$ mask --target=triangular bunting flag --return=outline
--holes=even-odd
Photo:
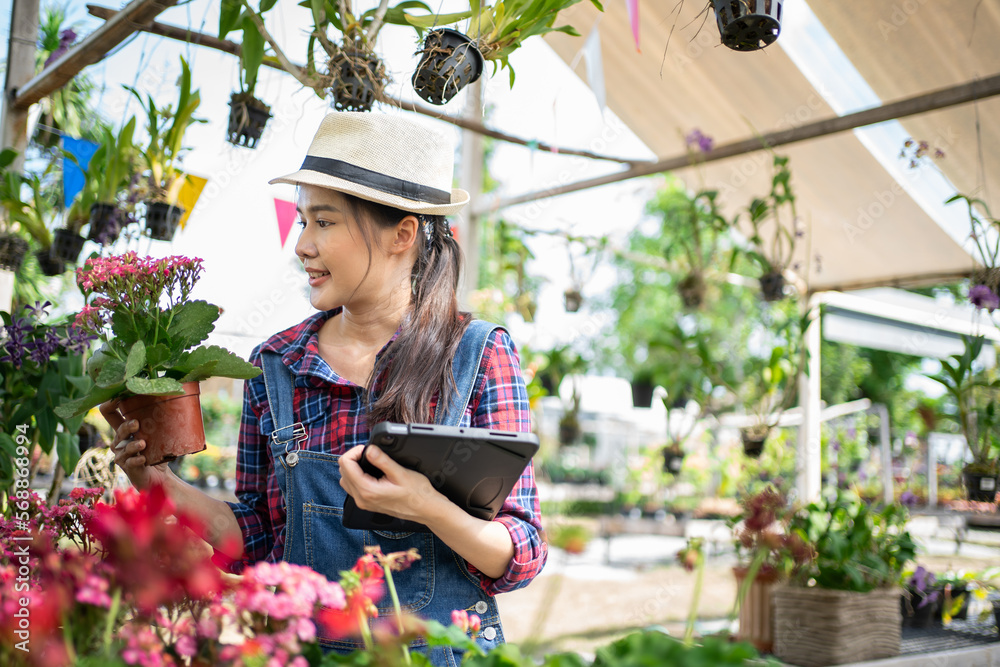
[[[295,204],[294,202],[282,200],[275,198],[274,201],[279,231],[281,246],[283,248],[288,236],[297,216]]]
[[[640,47],[640,34],[639,11],[639,0],[626,0],[627,10],[634,40],[636,46],[637,52],[641,52]]]
[[[177,204],[185,209],[185,211],[179,221],[180,228],[183,230],[207,182],[206,178],[196,176],[187,174],[180,189],[177,199]]]
[[[82,189],[85,183],[85,171],[88,167],[91,159],[100,145],[88,140],[69,137],[64,135],[62,139],[63,143],[63,150],[74,157],[76,162],[70,159],[63,159],[63,173],[64,207],[69,209],[74,198]]]

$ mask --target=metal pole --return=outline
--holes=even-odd
[[[880,422],[879,431],[879,437],[881,449],[883,473],[884,497],[885,504],[891,504],[894,500],[893,478],[889,415],[887,408],[884,404],[878,404],[875,407],[879,415]]]
[[[938,500],[937,457],[936,447],[935,447],[937,439],[932,436],[934,435],[929,433],[927,443],[927,461],[928,469],[927,473],[928,483],[928,508],[937,508]]]
[[[808,324],[803,334],[806,358],[806,367],[801,370],[799,376],[800,403],[803,413],[803,421],[799,430],[797,458],[797,500],[802,503],[809,503],[819,498],[822,486],[821,468],[822,464],[820,424],[821,407],[820,384],[821,369],[820,364],[821,342],[820,299],[818,294],[812,294],[807,301]]]
[[[482,190],[484,149],[482,136],[474,131],[466,129],[462,134],[460,187],[469,192],[470,201],[458,223],[458,240],[464,256],[464,278],[460,286],[459,300],[467,307],[469,296],[478,286],[479,261],[479,230],[480,218],[474,211]],[[483,113],[483,94],[482,77],[468,86],[466,116],[474,120],[481,120]]]

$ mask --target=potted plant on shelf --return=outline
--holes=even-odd
[[[935,575],[927,570],[922,566],[918,566],[914,571],[903,577],[902,584],[901,610],[904,625],[919,628],[926,628],[941,620],[942,602],[942,589],[937,585]]]
[[[792,513],[787,510],[786,499],[771,485],[761,491],[742,500],[743,514],[732,521],[735,547],[738,563],[733,569],[738,589],[737,603],[739,622],[738,640],[751,642],[759,651],[770,652],[773,648],[774,627],[773,622],[772,590],[778,582],[786,580],[795,567],[802,567],[814,557],[813,549],[799,536],[786,530]]]
[[[689,309],[700,308],[706,294],[706,277],[714,266],[718,264],[717,253],[730,224],[722,215],[716,201],[717,191],[704,189],[691,196],[683,183],[676,179],[672,179],[654,197],[647,205],[647,212],[662,219],[663,238],[667,240],[666,245],[659,249],[666,261],[674,263],[684,277],[678,281],[677,288],[685,307]]]
[[[804,227],[796,212],[795,197],[791,187],[791,173],[788,166],[788,157],[773,154],[773,171],[770,192],[765,197],[753,199],[747,209],[751,233],[748,239],[752,247],[741,251],[761,268],[762,274],[759,278],[762,296],[765,301],[777,301],[786,297],[785,270],[792,267],[797,239],[804,236]]]
[[[239,2],[224,3],[220,15],[219,39],[225,39],[228,34],[239,27],[242,31],[242,39],[240,45],[240,90],[230,96],[230,110],[227,131],[227,141],[237,146],[255,148],[271,116],[269,106],[255,96],[255,88],[260,67],[265,55],[265,41],[251,15],[253,10],[248,7],[241,12]],[[260,4],[257,16],[260,17],[275,4],[276,0],[266,0]]]
[[[187,62],[181,57],[182,72],[179,82],[178,100],[175,106],[157,107],[151,96],[147,95],[145,100],[135,88],[128,88],[143,105],[147,115],[148,145],[140,152],[147,169],[145,227],[150,237],[156,240],[171,240],[185,210],[176,204],[185,177],[179,168],[178,160],[184,148],[183,143],[186,131],[194,122],[204,122],[192,116],[200,104],[200,94],[198,90],[191,91],[191,73]]]
[[[963,352],[941,360],[941,372],[927,376],[943,385],[953,403],[944,415],[954,421],[965,438],[972,460],[963,467],[962,472],[969,500],[983,502],[994,502],[996,497],[998,476],[1000,472],[996,450],[1000,443],[997,431],[1000,426],[1000,415],[997,405],[1000,398],[1000,382],[977,362],[985,341],[984,336],[974,337],[963,336],[964,348]]]
[[[916,544],[905,529],[908,514],[901,505],[895,504],[876,509],[862,501],[852,492],[841,491],[810,504],[792,516],[787,533],[797,536],[814,549],[816,557],[793,571],[789,583],[774,590],[774,654],[783,661],[806,667],[817,667],[879,659],[897,655],[900,649],[901,627],[899,579],[904,568],[916,555]]]
[[[218,306],[189,298],[202,270],[201,260],[177,256],[155,259],[130,252],[120,256],[89,259],[77,273],[77,283],[89,303],[81,313],[80,322],[100,335],[103,345],[88,361],[87,371],[97,384],[83,397],[62,403],[55,411],[64,418],[73,418],[110,399],[119,398],[122,417],[139,419],[140,429],[134,437],[145,440],[147,465],[154,465],[206,447],[198,396],[200,381],[215,376],[245,379],[256,377],[261,370],[220,347],[199,345],[209,336],[220,313]]]

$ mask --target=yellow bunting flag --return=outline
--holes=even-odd
[[[177,199],[178,205],[183,207],[185,211],[180,219],[179,224],[182,230],[184,229],[189,216],[190,216],[207,182],[206,178],[200,177],[189,174],[182,179],[183,183],[181,186]]]

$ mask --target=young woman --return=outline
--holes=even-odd
[[[362,472],[358,461],[373,425],[382,421],[444,423],[501,430],[530,431],[530,413],[516,350],[507,333],[459,311],[456,297],[461,257],[444,216],[458,212],[469,201],[467,192],[451,189],[454,145],[444,133],[399,115],[332,113],[323,120],[300,170],[272,181],[297,184],[301,235],[295,248],[308,276],[311,304],[320,312],[273,336],[253,350],[249,360],[265,372],[246,383],[237,466],[237,503],[219,502],[183,482],[164,465],[145,467],[144,442],[130,439],[138,424],[123,421],[112,401],[101,409],[116,431],[116,461],[138,488],[161,483],[180,508],[198,513],[210,528],[212,545],[239,560],[235,569],[258,560],[285,561],[307,565],[335,580],[361,556],[365,545],[379,544],[385,553],[417,547],[421,559],[394,577],[404,610],[448,624],[452,610],[463,609],[482,617],[480,644],[487,649],[504,640],[494,595],[526,585],[540,572],[547,558],[532,467],[526,469],[493,522],[474,518],[436,491],[424,475],[407,470],[373,448],[368,459],[385,474],[379,480]],[[346,493],[362,508],[424,523],[431,533],[393,533],[345,529],[340,520]],[[455,665],[459,659],[452,651],[436,648],[430,654],[435,665]],[[324,646],[348,651],[357,644],[321,636]],[[379,615],[392,612],[385,599]]]

